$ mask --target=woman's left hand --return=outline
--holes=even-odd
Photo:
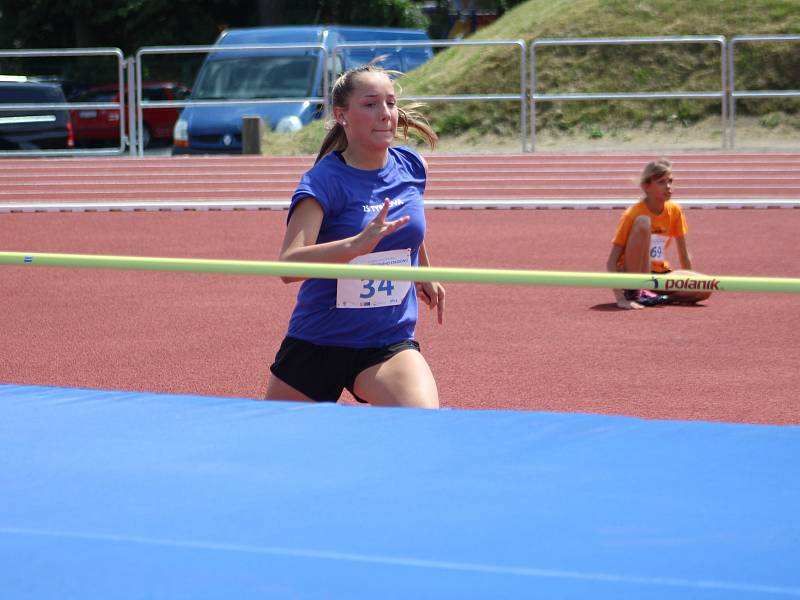
[[[439,325],[443,323],[443,315],[445,307],[445,289],[439,282],[416,282],[416,287],[417,295],[430,309],[437,308]]]

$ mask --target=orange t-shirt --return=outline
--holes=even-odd
[[[661,214],[655,214],[647,206],[644,199],[625,210],[621,217],[615,234],[612,243],[623,248],[623,252],[618,261],[618,268],[624,264],[624,251],[634,220],[638,217],[643,215],[649,217],[651,222],[651,271],[658,272],[665,272],[670,270],[669,264],[664,258],[666,249],[670,246],[672,239],[687,235],[688,229],[682,209],[678,204],[672,201],[667,201]]]

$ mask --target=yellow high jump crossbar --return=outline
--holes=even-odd
[[[35,267],[56,267],[137,270],[297,277],[308,278],[452,282],[457,283],[498,284],[660,290],[664,291],[695,290],[745,292],[800,293],[800,278],[751,277],[718,275],[698,275],[688,276],[678,273],[660,275],[596,272],[582,272],[500,269],[431,267],[392,267],[368,265],[205,259],[21,252],[0,252],[0,265]]]

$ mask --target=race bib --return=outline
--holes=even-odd
[[[663,261],[665,257],[665,249],[669,238],[658,234],[651,234],[650,256],[651,260],[658,261]]]
[[[371,308],[396,305],[402,302],[411,286],[410,281],[338,279],[336,308]],[[355,264],[391,266],[411,266],[410,249],[376,252],[359,256],[349,262]]]

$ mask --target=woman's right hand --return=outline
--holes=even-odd
[[[405,216],[393,221],[386,220],[389,210],[390,203],[389,198],[386,198],[380,211],[376,217],[354,238],[354,245],[358,255],[368,254],[373,251],[380,241],[385,237],[399,228],[410,220],[410,216]]]

